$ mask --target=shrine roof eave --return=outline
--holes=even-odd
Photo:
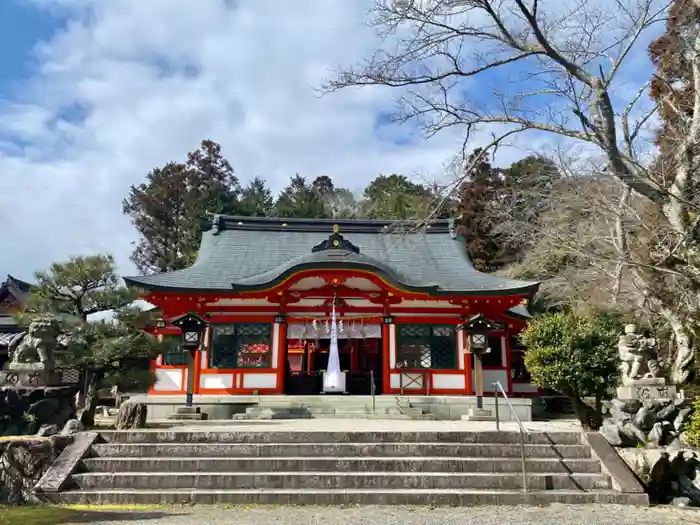
[[[523,304],[521,304],[509,309],[506,313],[506,315],[523,320],[524,321],[530,321],[533,317],[527,306]]]
[[[193,286],[187,284],[154,282],[153,276],[124,277],[127,286],[141,289],[147,292],[216,295],[230,295],[264,291],[276,288],[298,273],[316,270],[321,271],[331,271],[336,270],[370,272],[388,284],[392,288],[412,294],[425,294],[438,297],[487,297],[510,296],[533,296],[538,290],[540,282],[519,282],[513,287],[510,280],[493,277],[495,286],[489,288],[479,287],[470,287],[468,283],[462,288],[445,289],[435,283],[409,283],[398,277],[389,269],[361,262],[346,261],[329,263],[303,262],[275,272],[267,278],[262,277],[254,281],[231,283],[229,287]]]
[[[0,301],[11,295],[22,304],[26,299],[31,289],[31,285],[10,275],[7,278],[4,282],[0,283]]]

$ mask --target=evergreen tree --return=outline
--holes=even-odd
[[[541,216],[552,209],[553,189],[563,179],[559,169],[551,160],[541,156],[528,156],[514,163],[502,171],[502,180],[499,191],[492,207],[495,223],[493,231],[500,246],[498,264],[504,266],[521,261],[538,240],[540,235]]]
[[[490,271],[499,265],[499,259],[501,255],[501,247],[492,231],[494,227],[494,217],[489,208],[497,198],[502,185],[501,171],[491,165],[489,156],[480,149],[476,149],[471,155],[467,164],[471,165],[479,159],[460,188],[459,199],[459,207],[460,217],[457,224],[457,233],[465,239],[467,251],[476,269],[483,271]]]
[[[392,174],[388,176],[379,174],[364,190],[363,215],[370,219],[385,220],[419,220],[428,214],[431,206],[434,202],[434,198],[429,190],[422,185],[411,182],[405,175]]]
[[[141,237],[130,259],[142,273],[171,271],[189,266],[194,262],[203,230],[208,224],[207,213],[236,213],[238,204],[237,198],[240,193],[239,183],[229,163],[221,154],[220,145],[205,139],[198,150],[188,154],[187,164],[170,162],[161,168],[156,168],[149,172],[144,183],[131,187],[128,197],[123,201],[123,213],[128,214]]]
[[[330,218],[331,216],[324,197],[318,190],[328,190],[327,182],[331,180],[326,177],[318,177],[315,182],[321,180],[316,185],[308,183],[305,177],[298,174],[291,178],[290,183],[281,193],[276,204],[276,212],[279,217],[298,218]]]
[[[273,215],[275,207],[271,192],[266,186],[264,180],[256,177],[246,187],[242,189],[238,205],[238,214],[245,216],[256,217],[265,217]]]
[[[327,204],[331,217],[339,219],[353,219],[361,217],[361,209],[362,203],[349,189],[343,188],[335,188],[329,203]]]
[[[64,333],[65,351],[58,356],[59,364],[80,369],[87,375],[81,385],[77,413],[86,426],[93,425],[98,389],[117,385],[122,391],[145,389],[151,385],[154,379],[149,368],[149,361],[165,351],[165,346],[144,331],[155,322],[154,314],[136,308],[132,303],[140,296],[136,290],[124,288],[117,274],[113,258],[107,254],[83,257],[72,257],[68,261],[52,264],[49,269],[36,273],[36,285],[32,287],[27,303],[25,313],[20,316],[20,322],[27,324],[35,317],[48,315],[57,317]],[[89,318],[101,313],[100,319]]]

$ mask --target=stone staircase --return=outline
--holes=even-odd
[[[424,412],[423,408],[411,406],[409,400],[398,396],[376,397],[374,401],[368,396],[297,396],[285,399],[268,399],[261,397],[256,406],[248,407],[244,413],[235,415],[232,419],[241,420],[299,419],[312,418],[365,419],[429,420],[435,420],[436,416]]]
[[[71,504],[399,504],[433,505],[589,503],[649,504],[646,494],[619,493],[611,489],[611,478],[601,471],[601,465],[578,433],[530,433],[526,444],[528,495],[523,494],[519,434],[515,432],[409,432],[189,431],[151,430],[102,433],[58,492],[41,494],[46,501]]]

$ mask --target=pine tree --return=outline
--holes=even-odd
[[[78,405],[78,416],[87,427],[93,425],[98,389],[117,385],[121,391],[147,388],[154,380],[147,363],[166,350],[165,343],[161,343],[144,331],[156,321],[154,313],[137,309],[132,303],[139,297],[138,291],[125,288],[116,272],[115,262],[109,254],[81,257],[72,257],[68,261],[52,264],[49,269],[36,273],[36,285],[32,287],[27,302],[25,313],[20,316],[20,322],[27,324],[36,316],[52,315],[57,318],[63,330],[65,348],[57,358],[60,365],[78,368],[86,374],[81,386]]]

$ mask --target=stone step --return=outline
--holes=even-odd
[[[309,489],[263,489],[195,490],[191,489],[157,490],[120,489],[116,490],[90,490],[70,491],[40,495],[46,502],[68,504],[115,505],[198,504],[238,504],[355,505],[427,505],[444,506],[495,505],[516,505],[526,503],[531,505],[607,503],[611,504],[648,505],[648,496],[644,494],[630,494],[608,491],[587,492],[579,490],[559,490],[533,491],[525,495],[521,490],[491,490],[459,489],[434,491],[429,489],[401,490],[363,489],[333,489],[329,490]]]
[[[274,414],[288,414],[293,415],[316,414],[334,414],[339,413],[351,415],[372,413],[383,414],[394,414],[409,413],[422,414],[423,412],[420,408],[404,407],[399,407],[394,404],[393,406],[375,406],[374,413],[371,406],[360,405],[352,406],[318,406],[296,407],[284,407],[264,406],[250,407],[246,409],[245,413],[251,415]]]
[[[307,443],[317,442],[328,443],[333,442],[344,443],[399,443],[434,442],[451,443],[520,444],[520,436],[518,432],[505,431],[439,432],[335,432],[321,431],[317,432],[285,431],[241,431],[234,428],[230,430],[209,431],[205,430],[192,431],[188,430],[167,430],[161,429],[126,431],[104,431],[99,434],[104,442],[139,443],[166,443],[170,442],[197,443]],[[581,434],[576,432],[557,432],[553,433],[533,432],[525,436],[527,443],[536,444],[579,445],[581,441]]]
[[[80,489],[270,489],[361,489],[365,488],[382,489],[517,489],[522,488],[522,475],[518,473],[502,473],[496,476],[491,473],[455,473],[335,472],[261,472],[218,472],[174,472],[130,473],[92,473],[76,474],[72,476],[72,485]],[[607,476],[599,474],[527,474],[528,488],[534,490],[580,489],[584,490],[609,489],[611,484]]]
[[[370,420],[374,419],[389,420],[437,420],[436,416],[431,414],[415,413],[404,414],[402,413],[396,413],[374,414],[366,412],[344,413],[318,413],[314,414],[306,413],[293,414],[282,412],[277,412],[273,413],[262,413],[258,415],[244,414],[235,414],[232,419],[241,421],[252,420],[258,421],[267,420],[311,419],[366,419]]]
[[[505,444],[463,443],[383,443],[379,442],[359,443],[219,443],[183,443],[179,442],[163,443],[115,443],[93,445],[93,454],[102,457],[274,457],[306,456],[343,457],[417,457],[432,456],[455,457],[486,457],[519,458],[521,454],[521,445]],[[525,445],[525,453],[528,458],[551,458],[584,459],[591,457],[590,449],[582,445]]]
[[[307,457],[245,458],[208,458],[147,457],[143,458],[95,458],[83,460],[83,467],[89,472],[253,472],[277,472],[284,471],[307,472],[341,471],[354,472],[486,472],[497,473],[521,471],[522,463],[519,458],[455,458],[451,457],[385,458],[348,457],[341,458]],[[540,458],[527,461],[527,473],[601,473],[599,461],[592,459],[579,459],[561,460],[557,458]]]

